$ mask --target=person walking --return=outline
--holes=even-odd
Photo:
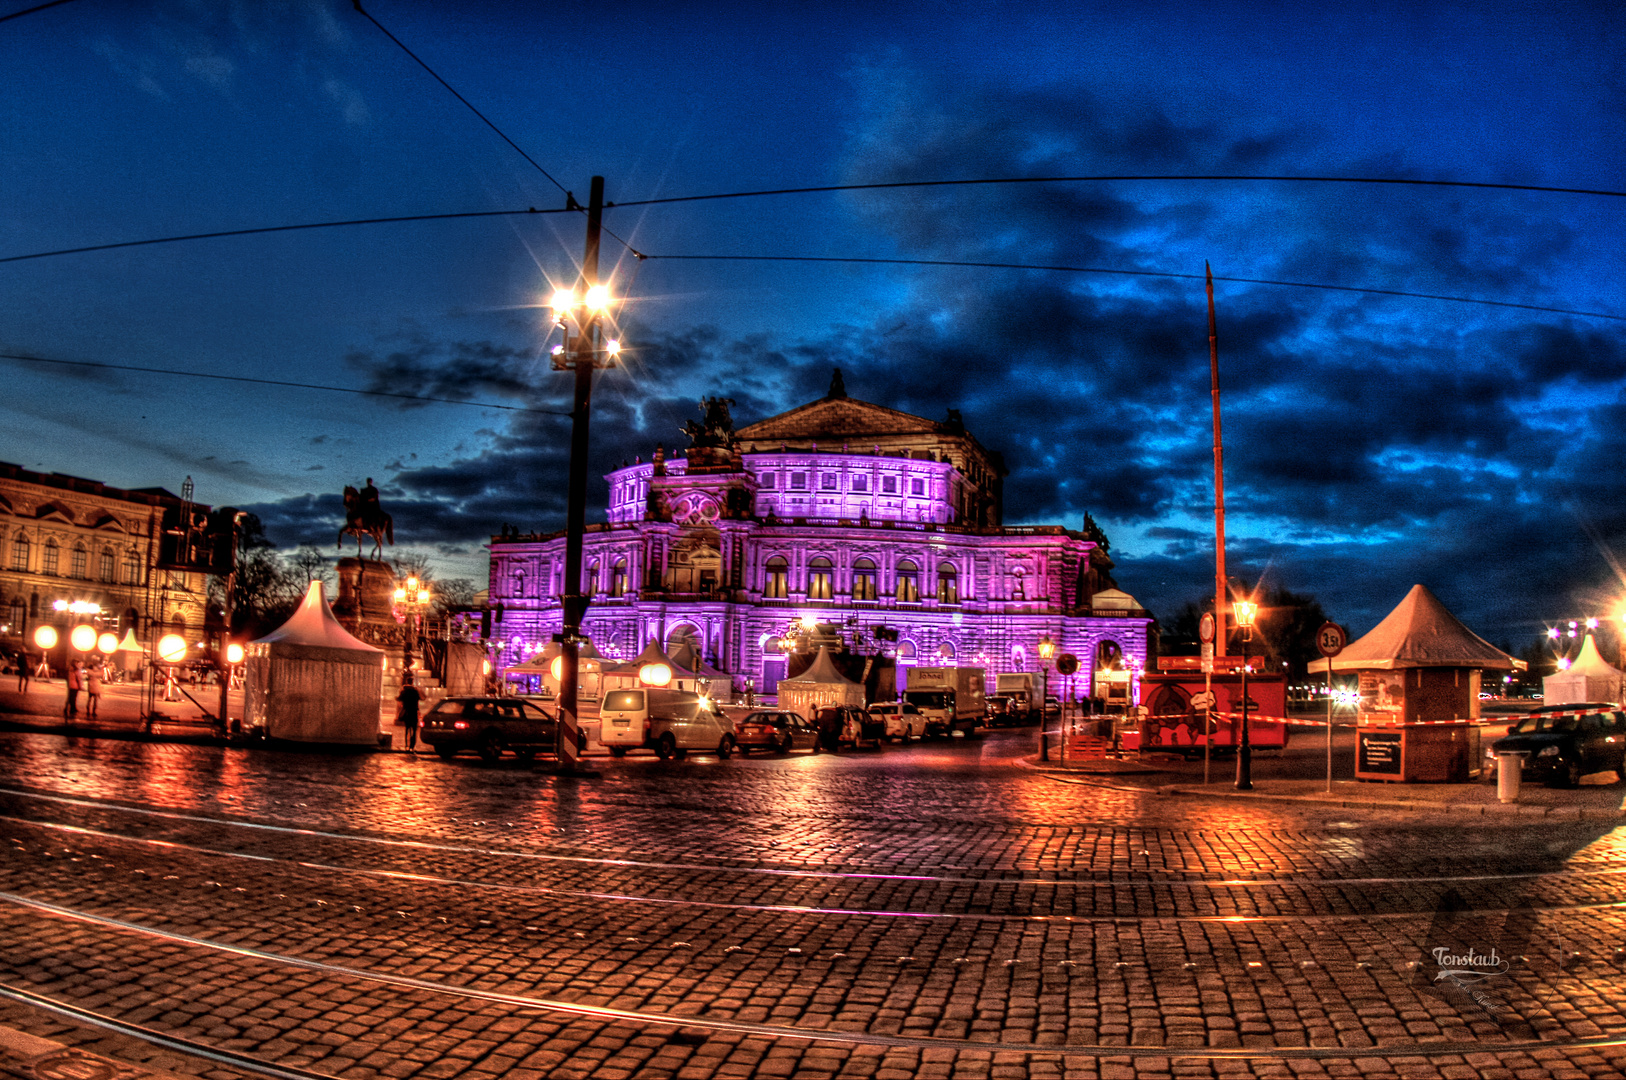
[[[16,672],[18,679],[18,693],[24,693],[28,692],[31,675],[31,658],[28,653],[20,652],[15,656]]]
[[[403,725],[406,744],[408,752],[414,753],[419,729],[419,704],[422,696],[415,686],[410,672],[408,672],[403,686],[397,698],[398,704],[397,722]]]
[[[99,703],[102,692],[104,675],[102,664],[99,660],[88,668],[85,685],[86,693],[86,718],[93,718],[98,715]]]
[[[82,661],[75,660],[71,662],[66,673],[67,696],[63,716],[70,718],[77,718],[77,698],[84,684],[84,669]]]

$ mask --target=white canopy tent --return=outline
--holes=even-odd
[[[321,580],[314,580],[295,614],[276,631],[249,644],[245,653],[245,722],[263,728],[269,738],[303,742],[376,746],[379,740],[384,653],[354,637],[337,622],[326,601]]]
[[[779,681],[777,685],[779,707],[811,717],[817,707],[830,705],[849,705],[861,708],[865,705],[864,686],[849,679],[837,670],[827,650],[821,648],[810,667],[800,675]]]
[[[1577,658],[1568,668],[1543,678],[1543,700],[1545,705],[1557,705],[1584,702],[1620,702],[1622,694],[1623,673],[1603,659],[1596,647],[1594,636],[1587,633]]]

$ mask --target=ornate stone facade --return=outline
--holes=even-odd
[[[604,655],[631,657],[651,641],[692,645],[706,661],[766,694],[786,670],[777,642],[792,622],[808,615],[845,629],[850,645],[895,634],[899,665],[946,663],[984,666],[990,673],[1039,670],[1038,641],[1045,634],[1089,669],[1098,654],[1145,662],[1149,615],[1111,585],[1111,559],[1085,533],[1056,526],[1003,527],[1003,460],[972,438],[954,412],[940,423],[846,397],[838,372],[827,397],[716,439],[711,422],[717,399],[705,403],[708,436],[686,455],[668,460],[663,452],[609,474],[608,523],[587,526],[581,590],[592,597],[584,628]],[[489,593],[504,665],[522,660],[560,631],[564,534],[499,536],[492,538]]]
[[[39,623],[65,621],[54,609],[55,602],[94,602],[103,609],[103,627],[123,630],[134,627],[144,636],[153,622],[181,632],[193,643],[200,638],[204,625],[206,578],[201,574],[155,570],[164,508],[181,505],[182,499],[161,488],[130,490],[114,488],[100,482],[57,474],[42,474],[0,462],[0,619],[21,640]]]

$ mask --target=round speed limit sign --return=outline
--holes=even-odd
[[[1316,635],[1316,642],[1318,650],[1323,657],[1330,658],[1338,655],[1346,644],[1346,636],[1344,630],[1335,623],[1327,622],[1320,627]]]
[[[1204,612],[1199,623],[1199,638],[1204,643],[1211,643],[1215,640],[1216,632],[1216,621],[1212,612]]]

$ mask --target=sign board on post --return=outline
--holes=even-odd
[[[1345,634],[1342,628],[1336,624],[1329,621],[1323,624],[1317,631],[1316,640],[1317,647],[1322,656],[1330,659],[1338,655],[1346,643]]]

